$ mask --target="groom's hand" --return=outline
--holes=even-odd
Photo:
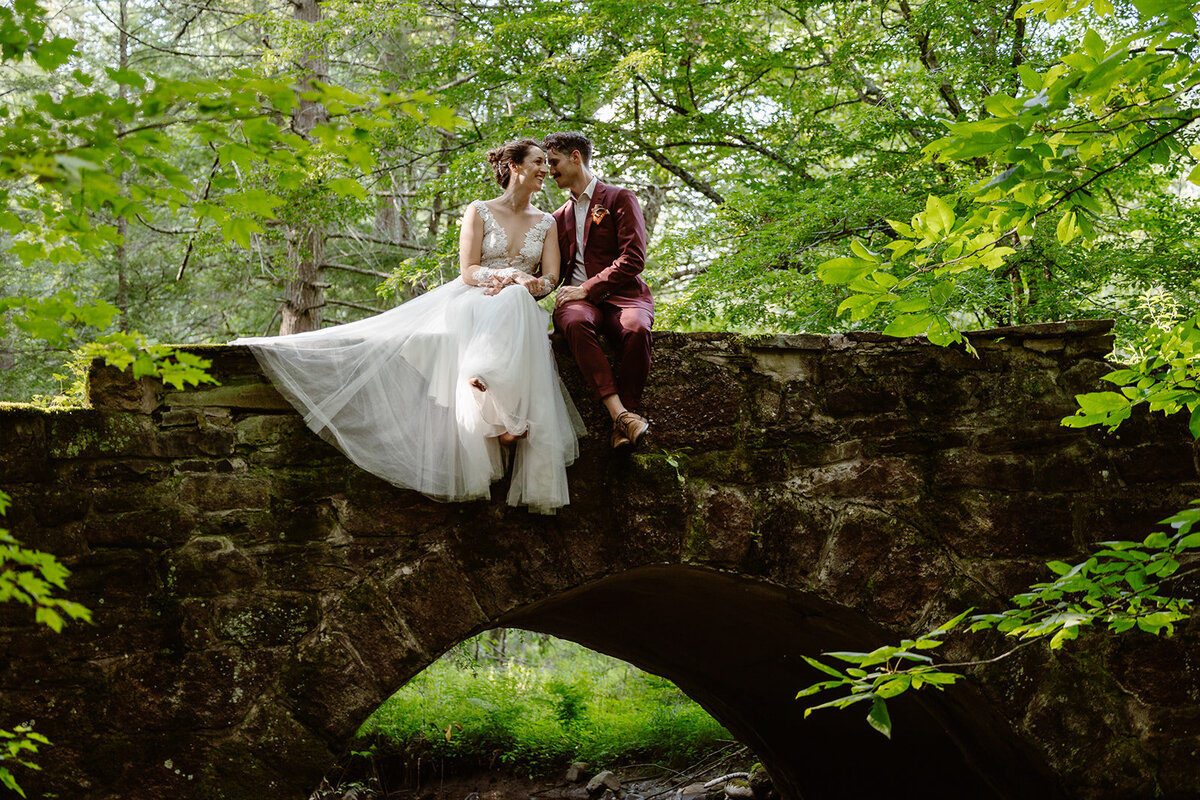
[[[569,302],[587,299],[587,292],[580,286],[564,286],[559,288],[556,297],[556,307]]]

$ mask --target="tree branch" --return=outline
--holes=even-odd
[[[691,188],[707,197],[715,203],[719,205],[724,203],[724,198],[709,184],[693,175],[677,164],[667,158],[639,136],[634,135],[633,140],[648,157],[664,169],[679,178]]]
[[[342,264],[328,263],[324,263],[320,265],[322,269],[332,269],[360,274],[386,279],[392,277],[389,273]]]
[[[325,235],[327,239],[347,239],[402,248],[418,252],[432,252],[431,248],[414,245],[409,243],[354,233],[330,233]]]

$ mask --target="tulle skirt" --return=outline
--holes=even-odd
[[[458,278],[383,314],[348,324],[288,336],[244,338],[232,342],[249,346],[274,386],[302,413],[309,427],[343,451],[358,466],[390,482],[446,502],[490,497],[490,484],[503,476],[506,467],[504,450],[496,438],[501,434],[527,435],[512,446],[509,504],[547,513],[569,502],[566,468],[578,455],[577,437],[583,433],[582,422],[557,373],[548,338],[549,316],[522,286],[512,285],[492,297]],[[477,378],[487,389],[482,392],[470,383]]]

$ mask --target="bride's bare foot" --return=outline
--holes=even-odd
[[[507,431],[499,435],[498,440],[503,445],[510,445],[521,439],[528,437],[528,430],[518,435],[512,434]]]
[[[487,392],[487,387],[480,377],[473,377],[468,381],[469,385],[481,392]]]

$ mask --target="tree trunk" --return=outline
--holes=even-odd
[[[285,290],[284,301],[281,311],[280,335],[316,330],[321,326],[324,301],[324,287],[321,277],[321,267],[325,259],[325,232],[316,219],[302,221],[290,227],[287,233],[287,262],[292,278]],[[293,119],[293,130],[305,137],[318,125],[328,121],[328,114],[323,104],[301,98]],[[310,88],[313,80],[327,81],[327,64],[323,52],[309,54],[303,64],[303,73],[298,81],[301,91]],[[291,0],[294,8],[294,17],[297,21],[315,23],[321,20],[320,0]]]
[[[126,244],[128,229],[127,220],[124,215],[118,215],[116,222],[118,238],[115,255],[117,270],[117,289],[115,303],[120,312],[118,323],[120,330],[129,332],[129,319],[128,258]],[[122,71],[127,69],[129,56],[127,0],[120,0],[119,11],[119,67]],[[123,101],[127,98],[128,86],[122,82],[118,89],[118,96]],[[123,173],[117,178],[123,186],[127,181],[127,176]],[[124,126],[119,120],[116,125],[118,135],[123,131]]]
[[[653,236],[659,215],[666,198],[666,187],[655,184],[648,184],[639,194],[639,198],[642,207],[647,239]]]

